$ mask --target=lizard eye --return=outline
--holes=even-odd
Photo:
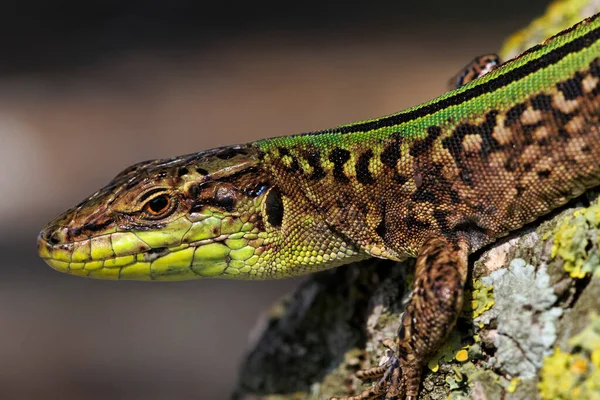
[[[166,194],[162,194],[153,198],[146,203],[144,207],[145,211],[151,216],[155,217],[162,216],[172,209],[171,204],[172,202],[170,197]]]

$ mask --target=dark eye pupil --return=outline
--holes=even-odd
[[[169,203],[169,199],[165,196],[159,196],[149,201],[148,206],[150,210],[151,211],[155,213],[159,213],[163,211],[168,207]]]

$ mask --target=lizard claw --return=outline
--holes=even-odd
[[[379,381],[370,388],[365,390],[357,395],[339,398],[333,397],[329,400],[370,400],[385,396],[385,400],[400,399],[404,399],[405,387],[399,359],[395,350],[397,347],[392,339],[383,341],[383,345],[393,351],[392,355],[383,365],[359,371],[355,375],[362,380],[379,378]]]

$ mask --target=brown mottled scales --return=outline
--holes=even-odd
[[[480,76],[470,76],[458,88],[434,100],[393,115],[314,133],[269,139],[169,159],[144,162],[123,171],[109,185],[55,219],[39,234],[39,253],[55,269],[82,276],[112,279],[179,280],[210,276],[243,279],[270,279],[309,273],[373,256],[398,260],[417,256],[415,288],[396,338],[394,356],[383,366],[361,373],[360,377],[381,378],[371,390],[345,399],[390,398],[417,398],[424,361],[441,345],[454,324],[462,306],[468,254],[535,219],[600,183],[600,18],[596,15]]]
[[[455,76],[451,78],[448,85],[450,90],[458,88],[490,72],[500,65],[500,58],[495,54],[487,54],[476,57]]]

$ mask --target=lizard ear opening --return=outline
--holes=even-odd
[[[265,203],[264,212],[268,223],[275,228],[281,227],[284,213],[284,207],[280,192],[277,188],[273,187],[268,192],[266,196]]]

